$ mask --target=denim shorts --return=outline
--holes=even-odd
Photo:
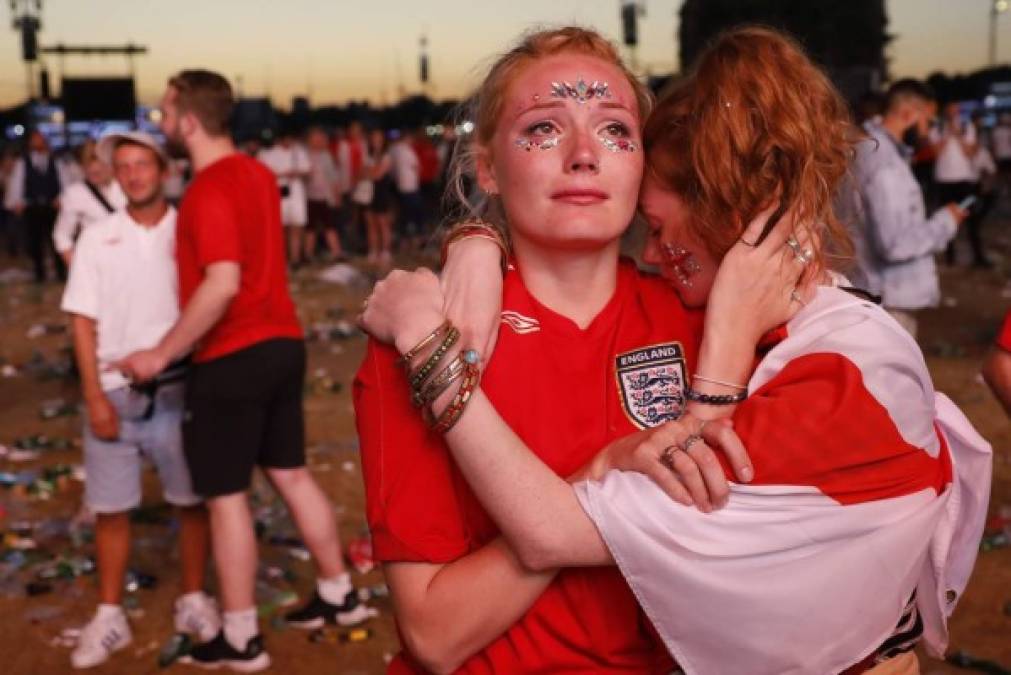
[[[85,501],[95,513],[117,513],[130,510],[140,505],[142,496],[142,471],[145,458],[150,461],[159,474],[165,500],[175,506],[193,506],[202,501],[194,492],[189,471],[183,454],[181,428],[184,404],[184,387],[182,382],[162,385],[152,396],[123,387],[105,393],[117,414],[119,422],[119,438],[113,442],[95,438],[85,413],[84,435]]]

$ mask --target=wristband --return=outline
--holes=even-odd
[[[743,402],[747,399],[748,395],[747,389],[736,394],[724,395],[714,395],[702,393],[690,388],[684,393],[687,400],[709,405],[731,405]]]

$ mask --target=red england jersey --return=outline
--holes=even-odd
[[[232,300],[225,314],[200,342],[194,358],[199,362],[217,358],[271,338],[302,338],[302,331],[288,290],[283,234],[280,218],[280,198],[274,175],[260,162],[237,152],[219,160],[198,173],[187,190],[180,206],[177,228],[177,255],[181,304],[184,308],[204,278],[204,270],[210,263],[232,261],[239,264],[241,272],[240,290]]]
[[[539,303],[524,287],[520,274],[511,270],[505,280],[501,329],[496,350],[483,376],[482,388],[498,412],[533,452],[562,477],[572,474],[612,440],[681,416],[686,382],[695,359],[701,326],[701,315],[687,312],[665,281],[640,273],[630,261],[621,262],[615,295],[585,330]],[[377,560],[448,563],[482,547],[500,534],[460,474],[440,436],[430,432],[410,401],[408,384],[393,349],[372,342],[355,382],[354,395],[367,498],[367,514]],[[673,664],[618,570],[613,567],[563,569],[520,621],[461,667],[462,673],[595,672],[624,673],[667,673]],[[423,671],[405,651],[390,665],[390,673],[414,673]]]

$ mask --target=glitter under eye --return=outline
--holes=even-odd
[[[515,144],[517,148],[529,152],[533,149],[546,150],[554,148],[558,146],[560,141],[559,135],[539,142],[526,137],[521,137],[516,139]]]
[[[634,152],[638,150],[638,145],[633,141],[626,139],[619,139],[609,138],[605,136],[599,136],[600,141],[605,148],[611,152]]]

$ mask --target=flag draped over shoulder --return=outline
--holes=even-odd
[[[578,483],[576,492],[665,644],[686,674],[839,673],[876,653],[885,642],[910,630],[909,599],[914,595],[928,650],[939,655],[947,645],[946,621],[971,574],[986,513],[991,471],[991,449],[948,398],[935,392],[917,344],[879,307],[835,288],[825,287],[786,327],[787,336],[765,355],[749,383],[750,397],[735,412],[734,423],[753,460],[757,476],[749,485],[733,485],[727,507],[708,515],[675,503],[643,474],[612,472],[602,481]]]

